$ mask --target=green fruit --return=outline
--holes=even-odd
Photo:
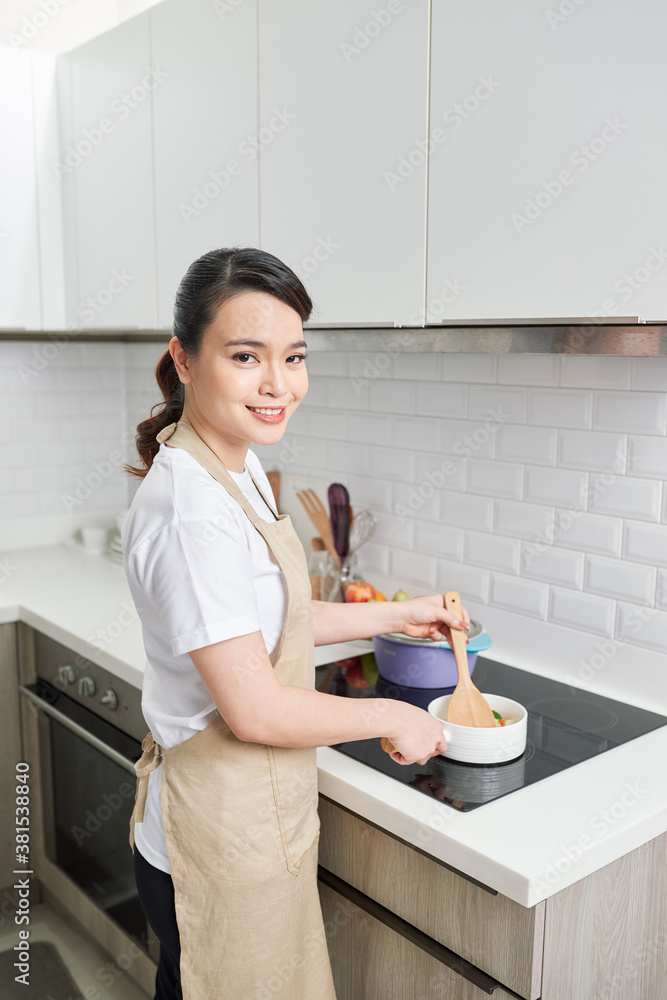
[[[363,673],[366,680],[370,686],[374,686],[377,681],[379,674],[374,655],[373,653],[367,653],[361,656],[361,664]]]
[[[409,596],[404,590],[400,589],[395,593],[391,601],[401,601],[410,600]]]

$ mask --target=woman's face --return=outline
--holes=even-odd
[[[176,338],[172,338],[173,353],[182,380],[187,384],[184,416],[194,424],[214,435],[233,452],[245,452],[250,442],[267,445],[280,441],[290,417],[306,394],[308,385],[302,324],[299,314],[283,302],[264,292],[242,292],[227,300],[220,308],[204,334],[200,353],[195,362],[187,358]]]

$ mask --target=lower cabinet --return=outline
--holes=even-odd
[[[21,747],[17,685],[18,681],[17,636],[15,623],[0,624],[0,757],[2,764],[0,771],[0,799],[3,809],[3,820],[0,826],[0,890],[7,890],[16,880],[14,875],[16,846],[15,824],[8,817],[14,818],[14,805],[16,797],[16,765],[21,759]],[[7,895],[3,895],[1,913],[5,914]]]
[[[320,895],[336,990],[337,1000],[434,1000],[482,1000],[491,993],[496,1000],[507,1000],[515,995],[506,991],[487,977],[460,961],[451,952],[446,958],[448,965],[437,955],[438,945],[423,934],[410,932],[409,926],[395,928],[351,900],[346,886],[342,893],[329,885],[326,873],[320,873]],[[478,986],[474,980],[477,974],[481,982]]]

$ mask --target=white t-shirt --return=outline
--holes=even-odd
[[[138,488],[121,532],[125,570],[132,597],[141,621],[146,659],[142,696],[142,713],[156,742],[168,749],[201,731],[217,715],[217,708],[187,652],[233,637],[261,631],[270,655],[281,638],[287,601],[285,579],[266,542],[231,495],[187,451],[161,444],[152,466]],[[170,873],[160,807],[161,765],[150,775],[143,823],[135,824],[135,845],[150,864]],[[262,520],[276,520],[251,479],[249,468],[266,497],[272,498],[271,489],[257,456],[249,449],[243,473],[229,472]]]

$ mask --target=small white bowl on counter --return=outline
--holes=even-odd
[[[444,734],[448,747],[443,755],[451,759],[469,763],[484,764],[494,764],[514,760],[524,754],[527,737],[527,712],[524,706],[510,699],[491,694],[483,694],[491,709],[499,713],[504,720],[513,720],[511,725],[492,727],[471,727],[452,724],[447,721],[447,713],[451,695],[439,697],[429,704],[428,711],[443,723]]]

